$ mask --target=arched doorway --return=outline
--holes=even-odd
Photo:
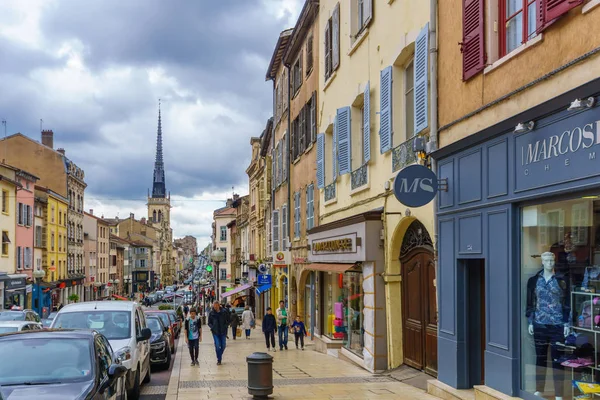
[[[433,376],[437,376],[437,319],[435,278],[436,274],[433,243],[429,234],[421,222],[415,220],[410,225],[404,236],[400,252],[400,260],[402,271],[402,305],[404,362],[408,365],[423,371]]]

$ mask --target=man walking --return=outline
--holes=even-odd
[[[278,337],[280,350],[283,350],[284,346],[287,351],[289,346],[287,346],[288,340],[288,311],[286,310],[284,301],[279,301],[279,307],[277,310],[278,335]]]
[[[199,343],[202,339],[202,332],[200,328],[200,322],[195,309],[191,309],[189,318],[186,318],[185,323],[185,339],[188,346],[192,362],[191,361],[191,366],[198,365]]]
[[[208,325],[213,335],[217,359],[217,365],[221,365],[222,361],[222,356],[225,350],[227,333],[230,321],[230,314],[228,311],[221,309],[221,305],[218,301],[214,301],[213,309],[210,312],[208,319]]]
[[[268,352],[272,346],[274,352],[276,351],[275,344],[275,340],[274,333],[276,329],[276,325],[277,325],[275,317],[272,313],[271,306],[266,309],[267,314],[264,317],[262,324],[262,330],[264,334],[267,348]]]

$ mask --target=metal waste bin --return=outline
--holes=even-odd
[[[267,353],[261,352],[255,352],[247,357],[248,371],[248,393],[256,398],[265,398],[273,393],[273,368],[272,370],[273,357]]]

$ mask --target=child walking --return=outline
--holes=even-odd
[[[292,325],[292,328],[294,332],[296,348],[298,349],[299,348],[298,344],[300,340],[301,345],[301,349],[304,350],[304,336],[307,336],[307,332],[304,324],[301,320],[299,316],[296,316],[296,318]]]
[[[265,316],[263,320],[262,326],[262,330],[264,334],[268,351],[269,351],[272,346],[274,352],[276,351],[275,344],[275,331],[277,328],[277,323],[275,317],[272,312],[272,309],[269,307]]]
[[[191,309],[189,314],[191,315],[185,320],[184,330],[185,328],[185,340],[188,346],[191,359],[191,366],[198,365],[199,342],[203,341],[202,340],[202,332],[199,318],[197,316],[195,309]]]

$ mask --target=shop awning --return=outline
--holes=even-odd
[[[246,284],[235,288],[234,289],[220,294],[220,297],[223,298],[228,297],[234,294],[241,292],[250,288],[253,287],[253,284]]]
[[[272,287],[272,285],[271,284],[267,284],[265,285],[259,286],[256,290],[256,294],[259,295],[271,289]]]
[[[319,271],[337,273],[343,273],[352,268],[355,264],[346,263],[346,264],[321,263],[314,263],[305,267],[305,269],[313,271]]]

